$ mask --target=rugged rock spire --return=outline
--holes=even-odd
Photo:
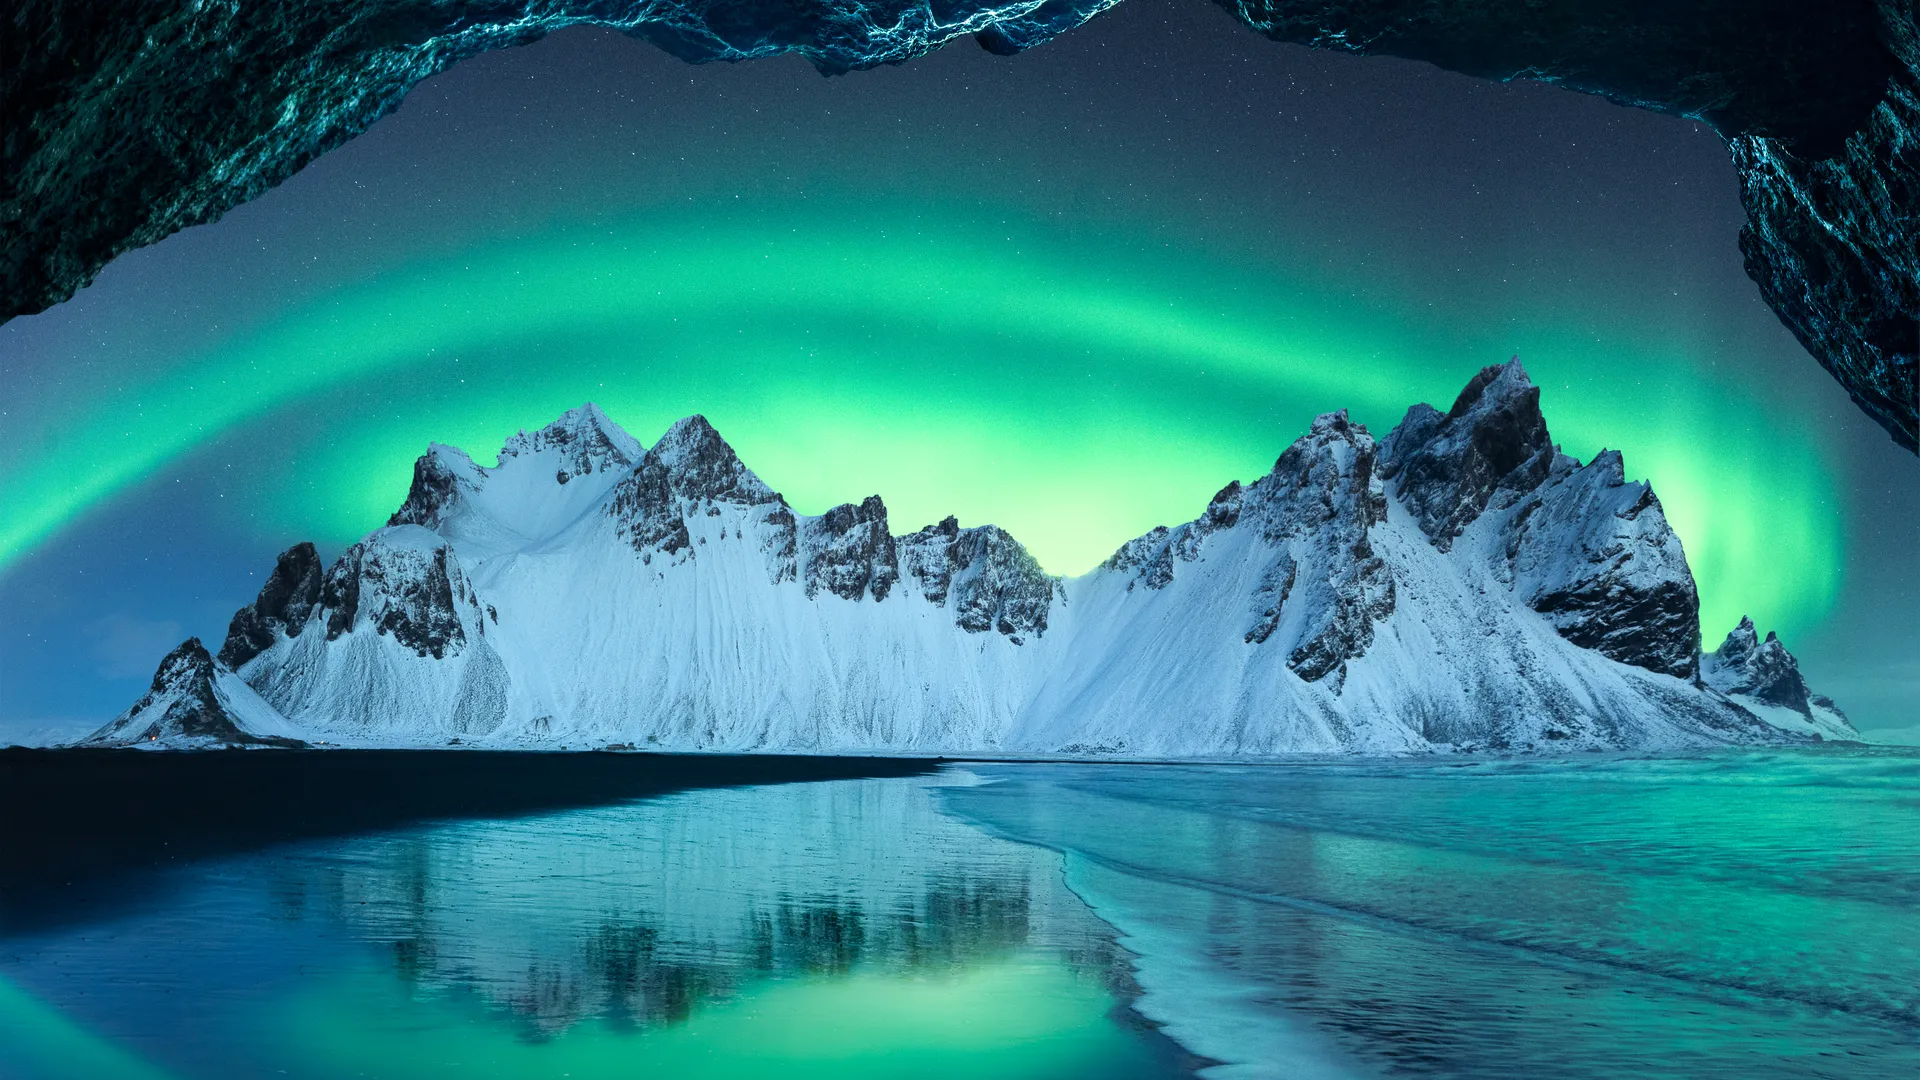
[[[419,656],[441,659],[460,653],[467,641],[466,624],[480,626],[478,600],[445,540],[418,526],[385,530],[349,548],[327,573],[321,603],[327,623],[326,639],[333,642],[361,625],[392,638]]]
[[[313,543],[302,541],[279,555],[273,571],[253,602],[237,611],[230,622],[229,631],[217,658],[229,668],[237,669],[273,644],[282,635],[289,637],[298,635],[320,602],[323,582],[323,568]]]
[[[1559,457],[1551,481],[1524,495],[1502,526],[1499,550],[1505,561],[1499,572],[1570,641],[1622,662],[1687,679],[1695,673],[1699,642],[1697,590],[1680,543],[1649,484],[1626,481],[1621,454],[1604,450],[1585,466],[1575,466],[1570,458]]]
[[[415,463],[412,480],[405,501],[388,519],[388,526],[416,525],[436,530],[452,512],[464,486],[470,490],[476,468],[464,452],[434,443]]]
[[[925,599],[936,605],[953,607],[955,625],[970,633],[997,631],[1017,644],[1045,632],[1058,585],[1019,542],[1003,530],[992,525],[961,529],[955,517],[951,516],[899,540],[901,562]]]
[[[875,602],[884,601],[901,574],[894,540],[889,531],[886,509],[879,495],[870,496],[858,504],[843,504],[806,523],[800,548],[805,554],[805,588],[810,598],[823,589],[846,600],[858,600],[869,594]]]
[[[1684,678],[1693,676],[1698,648],[1698,595],[1685,555],[1649,485],[1626,481],[1621,454],[1605,450],[1584,467],[1553,445],[1539,405],[1539,393],[1517,358],[1479,371],[1444,415],[1427,405],[1415,405],[1382,444],[1381,473],[1392,482],[1395,495],[1437,549],[1448,552],[1471,529],[1488,548],[1498,575],[1570,640],[1619,661]]]
[[[1486,367],[1470,381],[1444,416],[1425,404],[1414,406],[1382,445],[1381,476],[1398,481],[1399,495],[1421,528],[1443,552],[1490,505],[1509,505],[1516,495],[1534,489],[1546,476],[1554,451],[1539,405],[1539,393],[1516,357],[1505,364]]]
[[[1198,561],[1214,535],[1239,530],[1258,537],[1269,556],[1251,600],[1251,621],[1242,638],[1248,645],[1265,646],[1284,628],[1283,640],[1273,646],[1288,650],[1288,667],[1309,683],[1332,676],[1331,687],[1341,686],[1347,661],[1361,656],[1372,642],[1374,625],[1394,611],[1395,589],[1391,573],[1372,548],[1369,531],[1387,515],[1386,495],[1376,471],[1376,444],[1370,434],[1343,411],[1323,415],[1279,457],[1270,473],[1246,488],[1235,481],[1215,495],[1202,517],[1173,529],[1158,529],[1122,547],[1103,566],[1132,575],[1132,582],[1157,591],[1174,582],[1177,563]]]
[[[620,482],[605,509],[622,535],[649,560],[654,552],[675,557],[694,544],[686,523],[687,514],[703,513],[721,503],[745,506],[770,506],[770,515],[778,517],[786,502],[742,463],[732,448],[701,414],[676,422],[653,447],[644,453],[630,476]],[[792,578],[790,567],[783,574],[776,569],[774,576]],[[785,512],[786,526],[791,528],[791,511]]]
[[[1800,672],[1797,661],[1772,630],[1761,641],[1751,618],[1744,617],[1717,650],[1704,659],[1702,677],[1708,684],[1723,693],[1749,698],[1764,704],[1782,707],[1804,714],[1811,714],[1816,706],[1839,714],[1838,709],[1830,699],[1812,694]]]

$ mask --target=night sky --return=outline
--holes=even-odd
[[[1699,578],[1708,648],[1745,612],[1787,639],[1817,691],[1833,695],[1863,729],[1920,729],[1920,467],[1856,410],[1765,307],[1740,267],[1736,176],[1706,127],[1532,84],[1494,85],[1400,61],[1321,54],[1268,42],[1197,0],[1134,0],[1031,54],[1004,59],[963,44],[907,66],[826,79],[797,59],[692,68],[609,31],[569,31],[527,48],[481,56],[416,89],[397,113],[252,204],[117,261],[72,302],[0,328],[0,739],[68,736],[99,725],[139,696],[161,655],[189,633],[217,641],[284,546],[313,538],[328,557],[386,519],[430,439],[464,446],[486,461],[506,437],[592,399],[647,443],[680,415],[704,412],[762,476],[806,513],[880,492],[900,533],[945,516],[1006,526],[1054,573],[1080,573],[1147,528],[1192,519],[1226,480],[1257,477],[1317,413],[1345,406],[1381,437],[1415,400],[1446,406],[1473,371],[1518,353],[1540,386],[1550,428],[1571,454],[1623,449],[1629,475],[1654,482]]]

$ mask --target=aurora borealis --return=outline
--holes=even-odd
[[[257,204],[125,260],[69,305],[0,329],[0,363],[11,392],[0,443],[0,591],[30,615],[0,650],[0,735],[7,725],[115,711],[137,681],[97,679],[93,604],[105,589],[134,621],[186,605],[215,637],[270,553],[307,537],[334,551],[386,519],[427,441],[459,444],[485,462],[508,435],[592,399],[646,442],[682,414],[704,412],[768,482],[809,513],[877,491],[907,530],[949,514],[1006,527],[1056,573],[1080,573],[1148,527],[1190,519],[1223,482],[1258,476],[1317,413],[1344,406],[1381,436],[1415,400],[1441,404],[1479,367],[1518,353],[1538,383],[1553,433],[1577,457],[1621,448],[1631,477],[1651,480],[1682,537],[1700,585],[1708,647],[1743,613],[1782,633],[1805,659],[1859,652],[1833,625],[1915,583],[1881,576],[1874,554],[1899,547],[1857,525],[1883,499],[1896,530],[1919,502],[1911,476],[1889,482],[1871,432],[1752,294],[1727,243],[1698,235],[1738,225],[1730,172],[1705,129],[1535,87],[1494,87],[1396,62],[1309,56],[1255,39],[1213,11],[1166,13],[1140,3],[1025,57],[948,52],[903,69],[822,81],[797,65],[688,69],[615,35],[573,34],[456,68],[389,121]],[[82,560],[105,544],[173,544],[180,572],[111,589]],[[1185,91],[1217,113],[1203,130],[1166,73],[1201,36],[1232,47],[1212,78]],[[1633,154],[1698,155],[1700,176],[1683,190],[1652,191]],[[1346,100],[1357,63],[1391,74],[1378,111]],[[85,689],[49,690],[37,672],[61,655]],[[1453,126],[1385,114],[1427,98]],[[1529,152],[1526,116],[1567,132]],[[250,552],[248,569],[212,566],[234,549]],[[1718,198],[1729,212],[1700,224],[1699,208]]]
[[[807,218],[665,219],[579,237],[562,233],[405,270],[298,310],[145,386],[67,417],[47,408],[44,465],[9,476],[6,501],[38,511],[16,519],[0,541],[0,558],[15,557],[97,502],[161,470],[192,447],[250,424],[288,423],[281,410],[329,416],[330,439],[285,462],[294,470],[261,496],[277,526],[348,544],[391,512],[426,441],[454,442],[479,454],[583,400],[594,399],[645,437],[689,412],[706,411],[808,513],[878,490],[904,524],[935,520],[950,510],[1009,528],[1055,573],[1081,574],[1135,534],[1191,515],[1210,486],[1256,475],[1318,412],[1346,406],[1383,436],[1415,396],[1441,402],[1491,352],[1465,352],[1445,365],[1399,312],[1369,312],[1304,282],[1245,268],[1220,290],[1220,261],[1149,256],[1010,224],[827,212],[815,205]],[[1747,419],[1755,409],[1736,383],[1676,379],[1672,361],[1615,344],[1630,361],[1598,367],[1586,343],[1542,336],[1535,378],[1565,388],[1546,405],[1565,445],[1582,457],[1614,445],[1666,490],[1702,581],[1708,627],[1731,623],[1751,607],[1771,624],[1803,628],[1824,613],[1835,587],[1831,574],[1772,575],[1774,558],[1829,570],[1840,562],[1840,540],[1819,502],[1828,467],[1811,439]],[[1695,456],[1681,434],[1722,448],[1713,460]],[[377,411],[356,407],[375,387],[385,400]],[[83,447],[114,447],[75,469]]]

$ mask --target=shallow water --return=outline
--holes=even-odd
[[[1826,751],[1653,760],[1304,766],[1280,768],[996,767],[977,770],[997,782],[943,793],[946,806],[997,833],[1063,851],[1068,880],[1140,955],[1141,1008],[1198,1053],[1245,1064],[1220,1075],[1409,1075],[1443,1077],[1920,1077],[1920,757],[1898,752]]]
[[[117,902],[0,926],[0,1077],[645,1077],[649,1076],[1174,1077],[1203,1066],[1208,1077],[1884,1077],[1920,1075],[1920,755],[1829,751],[1670,759],[1238,766],[969,765],[935,775],[703,789],[584,809],[391,826],[197,859],[123,881]]]

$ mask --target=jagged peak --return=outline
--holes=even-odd
[[[1606,476],[1615,484],[1625,483],[1624,456],[1620,451],[1611,449],[1601,449],[1586,466]]]
[[[732,447],[702,414],[695,414],[673,423],[647,453],[648,458],[665,468],[670,477],[669,484],[678,493],[693,497],[724,497],[738,501],[757,502],[778,499],[778,495],[742,462]]]
[[[444,465],[472,467],[476,464],[469,453],[461,447],[434,441],[429,443],[427,449],[421,460],[431,459],[440,464]]]
[[[439,528],[460,495],[463,480],[470,486],[483,474],[463,450],[442,443],[431,443],[427,452],[416,459],[408,494],[402,505],[388,519],[387,526],[416,525],[431,528]]]
[[[237,610],[231,619],[227,636],[218,655],[220,662],[235,670],[272,645],[280,635],[297,636],[319,603],[326,569],[313,543],[302,540],[278,555],[275,567],[253,601]]]
[[[551,448],[573,451],[583,465],[588,463],[601,468],[609,466],[630,467],[638,461],[643,449],[638,441],[617,424],[597,405],[589,401],[568,410],[555,420],[536,431],[520,430],[503,445],[499,457],[501,461]]]
[[[1812,694],[1799,668],[1798,662],[1773,630],[1760,639],[1751,617],[1743,617],[1716,652],[1702,666],[1703,682],[1722,693],[1747,697],[1768,705],[1785,707],[1812,718],[1819,709],[1838,721],[1839,729],[1827,733],[1848,737],[1852,732],[1850,723],[1832,699]]]
[[[1520,398],[1532,390],[1537,400],[1537,387],[1532,383],[1517,354],[1504,363],[1486,366],[1474,376],[1462,390],[1446,415],[1450,419],[1456,419],[1478,409],[1484,411],[1497,407],[1502,403]]]
[[[1470,379],[1445,414],[1425,403],[1414,405],[1383,442],[1386,473],[1391,476],[1405,466],[1411,457],[1423,450],[1450,455],[1469,453],[1483,458],[1495,476],[1502,476],[1539,456],[1555,452],[1539,404],[1539,391],[1516,356],[1504,363],[1484,367]]]
[[[185,681],[200,677],[212,677],[216,663],[198,636],[188,638],[164,657],[157,668],[150,690],[153,694],[160,694],[182,685]]]
[[[1752,653],[1759,644],[1757,629],[1751,617],[1743,615],[1736,626],[1727,636],[1714,655],[1724,661],[1737,663]],[[1771,631],[1768,636],[1769,640],[1776,640]]]
[[[1310,435],[1321,436],[1344,435],[1356,428],[1363,434],[1369,435],[1363,425],[1355,425],[1350,419],[1349,410],[1343,408],[1332,412],[1320,414],[1314,420],[1310,428]]]
[[[720,453],[730,457],[736,456],[732,448],[702,413],[697,413],[674,422],[653,446],[651,452],[665,463],[674,464],[679,458],[692,454]]]
[[[1331,479],[1341,477],[1351,472],[1364,473],[1364,477],[1355,477],[1363,484],[1372,484],[1376,442],[1366,427],[1351,420],[1346,409],[1316,416],[1308,433],[1297,438],[1277,459],[1266,481],[1255,484],[1256,488],[1272,489],[1275,481],[1283,484],[1301,481],[1317,472]],[[1218,501],[1237,493],[1224,490],[1214,498]]]
[[[1399,494],[1427,535],[1442,550],[1484,511],[1498,491],[1513,494],[1533,490],[1546,480],[1559,460],[1539,405],[1540,393],[1517,358],[1484,368],[1469,381],[1446,414],[1416,406],[1384,441],[1380,475],[1400,482]]]

